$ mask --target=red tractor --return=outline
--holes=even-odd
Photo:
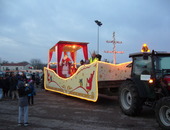
[[[152,51],[152,53],[148,52],[146,52],[130,54],[130,57],[132,57],[132,64],[131,77],[126,80],[121,86],[119,89],[119,100],[121,109],[126,115],[135,116],[139,114],[142,110],[142,106],[145,104],[155,108],[156,118],[157,121],[162,128],[166,129],[170,129],[170,53],[162,52]]]

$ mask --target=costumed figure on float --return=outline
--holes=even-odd
[[[69,77],[70,75],[71,59],[70,61],[70,59],[66,53],[65,53],[63,58],[62,61],[61,66],[62,64],[62,75],[65,77]]]

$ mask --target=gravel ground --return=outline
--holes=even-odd
[[[116,130],[128,130],[126,129],[133,130],[158,130],[160,129],[155,119],[154,111],[149,108],[145,107],[140,116],[136,117],[129,117],[123,114],[121,111],[117,100],[100,98],[96,103],[83,100],[59,94],[52,92],[37,89],[37,94],[34,100],[35,104],[29,107],[29,126],[26,127],[22,126],[17,126],[18,110],[18,100],[4,99],[0,101],[0,130],[21,130],[25,129],[25,130],[29,129],[34,130]]]

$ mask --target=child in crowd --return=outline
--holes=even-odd
[[[31,79],[29,79],[28,82],[28,84],[31,90],[31,93],[28,94],[28,103],[29,105],[33,105],[34,103],[34,96],[36,93],[35,92],[34,81]]]

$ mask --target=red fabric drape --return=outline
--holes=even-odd
[[[82,45],[83,49],[84,56],[85,60],[88,60],[88,50],[87,45]]]
[[[60,46],[59,44],[57,50],[58,48],[57,52],[58,50],[58,54],[57,61],[59,65],[61,59],[63,48],[64,45],[60,44]]]
[[[58,52],[57,63],[58,69],[58,73],[61,77],[62,74],[61,73],[62,69],[61,71],[62,67],[60,65],[61,55],[62,57],[63,47],[65,45],[59,44],[58,43],[57,54]]]
[[[53,51],[49,51],[48,63],[51,61],[53,53]]]
[[[75,63],[75,52],[70,52],[71,57],[74,63]]]

